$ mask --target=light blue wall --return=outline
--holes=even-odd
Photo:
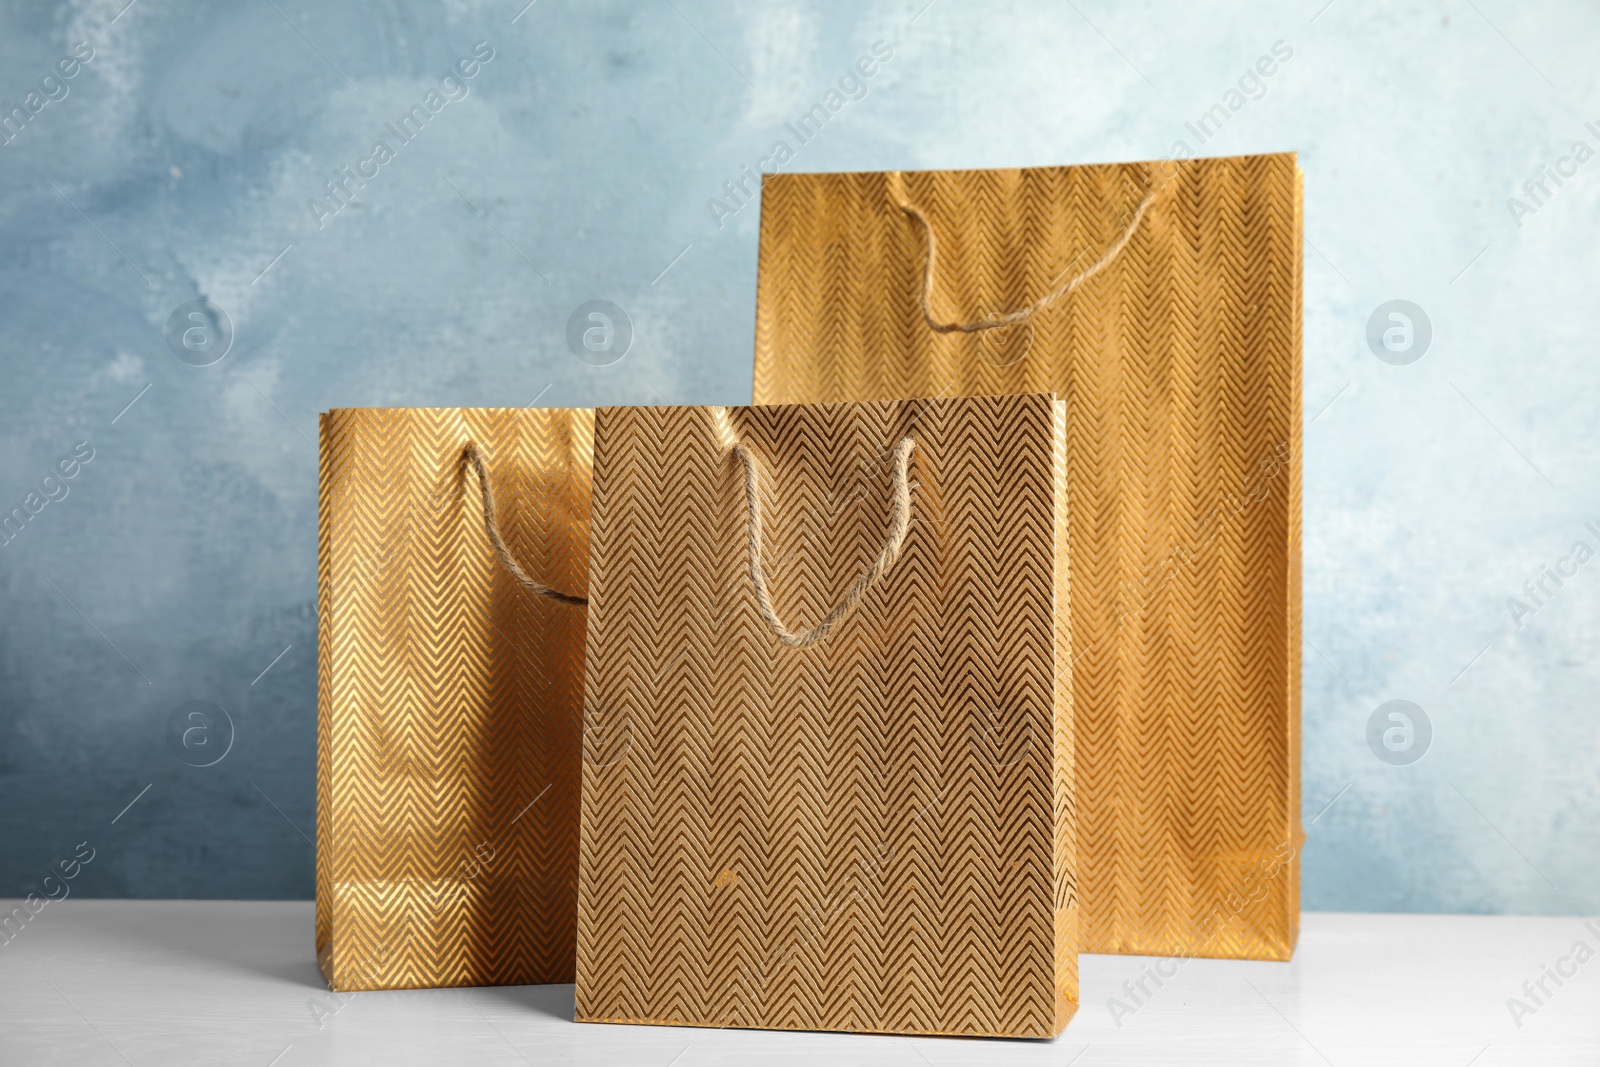
[[[758,208],[717,221],[706,204],[879,39],[894,56],[789,167],[815,170],[1006,166],[1164,157],[1180,139],[1198,155],[1297,150],[1306,174],[1304,805],[1309,828],[1303,903],[1317,909],[1592,913],[1600,908],[1600,719],[1594,712],[1600,561],[1586,563],[1517,628],[1506,602],[1579,539],[1600,550],[1595,419],[1600,383],[1595,350],[1599,159],[1535,204],[1520,187],[1579,140],[1600,151],[1599,14],[1583,3],[1284,4],[934,3],[666,3],[493,2],[135,4],[7,5],[0,15],[0,95],[16,103],[80,40],[95,56],[0,152],[0,502],[9,512],[81,441],[94,456],[0,553],[0,895],[25,893],[85,839],[97,850],[78,891],[96,895],[308,897],[312,886],[315,680],[316,413],[333,406],[748,402]],[[307,204],[481,40],[495,55],[342,212],[319,220]],[[567,351],[568,313],[591,298],[621,304],[638,334],[626,359],[595,368]],[[170,352],[163,331],[174,308],[203,296],[228,313],[237,337],[220,363],[194,368]],[[175,708],[195,699],[222,705],[236,727],[232,750],[214,767],[184,766],[164,739]],[[1430,350],[1410,366],[1380,362],[1364,339],[1369,315],[1391,298],[1416,302],[1433,325]],[[1367,718],[1391,698],[1422,706],[1435,734],[1421,762],[1391,767],[1368,749]],[[1293,54],[1204,145],[1185,129],[1280,40]],[[1513,219],[1509,196],[1538,209]]]

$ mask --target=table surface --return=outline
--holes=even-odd
[[[572,985],[330,994],[314,964],[310,902],[108,901],[71,899],[47,905],[0,948],[0,1065],[91,1064],[386,1065],[587,1063],[682,1067],[856,1063],[940,1067],[971,1063],[1076,1065],[1437,1064],[1443,1067],[1600,1063],[1600,955],[1600,922],[1574,918],[1305,914],[1298,953],[1292,963],[1193,960],[1137,1005],[1124,990],[1152,961],[1134,957],[1084,956],[1081,961],[1083,1004],[1063,1035],[1054,1041],[983,1040],[574,1024]],[[1507,1000],[1515,996],[1531,1010],[1514,1017]],[[1543,968],[1567,971],[1558,986]],[[1112,1013],[1112,996],[1134,1010]],[[1572,955],[1580,941],[1592,954]]]

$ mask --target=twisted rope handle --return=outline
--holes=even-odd
[[[819,644],[827,638],[838,623],[854,611],[866,594],[887,572],[901,553],[910,522],[910,489],[907,465],[916,442],[909,435],[899,442],[893,453],[894,514],[887,541],[872,565],[860,575],[842,600],[813,628],[797,632],[789,630],[778,616],[772,602],[762,564],[762,524],[759,494],[759,468],[754,454],[743,443],[735,444],[732,450],[742,463],[748,516],[747,542],[750,573],[761,615],[781,642],[790,647],[803,649]]]
[[[927,247],[924,275],[920,298],[922,315],[930,329],[938,333],[971,333],[1001,328],[1031,319],[1033,315],[1088,281],[1113,262],[1130,242],[1156,197],[1156,189],[1152,187],[1117,241],[1093,264],[1026,307],[990,318],[964,322],[940,322],[933,317],[931,302],[937,252],[937,238],[929,220],[921,210],[908,203],[899,203],[901,211],[921,224]]]
[[[563,593],[541,583],[528,576],[509,551],[498,529],[496,506],[487,470],[480,450],[475,443],[469,442],[464,449],[464,459],[475,471],[481,487],[485,531],[503,566],[526,588],[535,594],[567,605],[586,606],[588,599]]]

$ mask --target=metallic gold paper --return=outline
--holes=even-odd
[[[1080,858],[1084,952],[1288,959],[1298,931],[1300,642],[1301,210],[1299,172],[1292,154],[1194,161],[987,171],[766,175],[763,182],[754,395],[758,405],[1055,390],[1067,403]],[[924,212],[939,241],[930,305],[940,320],[976,320],[1029,306],[1112,248],[1152,189],[1156,196],[1125,249],[1101,273],[1027,322],[994,331],[940,334],[929,330],[919,305],[926,245],[903,203]]]
[[[1059,1032],[1077,1005],[1070,657],[1064,602],[1064,411],[1049,395],[866,404],[747,408],[603,408],[598,411],[578,924],[577,1017],[582,1021],[1046,1037]],[[743,475],[730,448],[742,441],[760,461],[766,573],[777,612],[794,628],[815,625],[879,553],[890,525],[890,453],[905,435],[913,435],[911,524],[899,559],[822,645],[786,648],[759,614],[749,571]]]
[[[526,569],[560,590],[582,596],[586,586],[593,433],[593,411],[508,409],[345,409],[322,415],[319,553],[319,725],[316,942],[319,964],[334,990],[567,982],[573,977],[585,610],[531,595],[503,570],[485,534],[478,485],[461,460],[468,440],[486,453],[506,543]]]

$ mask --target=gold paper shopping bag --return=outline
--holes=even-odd
[[[316,947],[323,974],[336,990],[569,982],[573,974],[585,615],[580,600],[586,585],[593,432],[593,411],[509,409],[343,409],[322,415],[319,553],[319,695]],[[497,549],[551,587],[526,586],[496,558]]]
[[[1037,1037],[1059,1034],[1077,1003],[1070,662],[1065,606],[1064,412],[1050,395],[753,408],[599,408],[597,419],[575,1007],[579,1021]]]
[[[1067,403],[1080,859],[1084,952],[1289,959],[1298,931],[1300,635],[1301,197],[1296,158],[1286,154],[1179,162],[984,171],[766,175],[763,181],[754,391],[756,404],[881,400],[901,397],[1055,391]]]

